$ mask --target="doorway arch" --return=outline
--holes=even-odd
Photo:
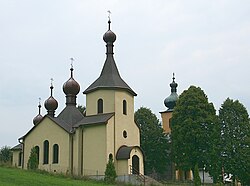
[[[133,169],[132,170],[132,174],[139,174],[140,172],[139,161],[139,157],[137,155],[133,155],[132,160],[132,165]]]

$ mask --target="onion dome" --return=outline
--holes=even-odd
[[[76,96],[80,91],[80,85],[77,83],[78,82],[74,80],[73,75],[73,65],[70,70],[71,72],[71,77],[67,80],[69,81],[65,82],[63,86],[63,90],[66,95],[66,105],[76,105]],[[73,58],[72,59],[73,61]]]
[[[171,93],[170,96],[167,97],[164,101],[165,106],[168,107],[168,110],[172,110],[175,107],[177,99],[178,99],[177,90],[177,86],[179,85],[175,82],[175,78],[173,73],[173,81],[170,85],[171,89]]]
[[[71,70],[71,76],[68,81],[64,83],[63,88],[64,93],[67,95],[77,95],[79,93],[80,89],[80,85],[74,80],[73,75],[73,68],[69,69]]]
[[[54,98],[52,94],[53,94],[53,86],[52,83],[50,88],[51,90],[51,96],[45,101],[44,105],[48,112],[48,116],[49,115],[54,117],[55,111],[58,107],[58,102]]]
[[[39,106],[38,104],[39,111],[38,115],[34,117],[33,122],[34,125],[37,125],[43,118],[43,116],[41,114],[41,105],[39,100]]]
[[[110,26],[111,22],[110,20],[108,21],[109,27],[108,25],[108,30],[103,36],[103,40],[107,43],[114,43],[116,39],[116,35],[110,30]]]

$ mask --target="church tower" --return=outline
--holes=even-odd
[[[144,174],[143,159],[143,154],[140,148],[140,132],[138,127],[134,120],[134,96],[137,95],[121,77],[114,59],[114,54],[113,50],[116,39],[116,34],[110,30],[111,22],[109,19],[108,24],[108,31],[102,36],[106,44],[106,59],[100,75],[83,93],[86,94],[86,118],[95,117],[105,117],[110,115],[110,118],[106,127],[106,147],[107,159],[111,156],[113,157],[118,175],[127,174],[129,173],[131,166],[141,173]]]
[[[177,92],[177,88],[178,84],[175,82],[175,78],[173,73],[173,80],[171,84],[170,82],[171,92],[170,96],[167,97],[164,101],[165,106],[168,108],[166,111],[160,112],[161,113],[162,121],[162,125],[165,133],[171,133],[171,120],[173,111],[176,104],[176,102],[178,98]]]

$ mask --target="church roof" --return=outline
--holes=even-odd
[[[138,95],[127,85],[127,84],[121,77],[120,75],[113,56],[113,43],[114,43],[116,39],[116,35],[110,30],[110,19],[109,22],[109,30],[104,34],[103,38],[106,43],[107,43],[106,48],[107,52],[106,53],[106,59],[101,73],[98,79],[91,84],[83,93],[86,94],[94,91],[98,89],[122,89],[127,91],[133,95],[134,96]]]
[[[57,119],[63,120],[65,122],[69,125],[72,126],[84,118],[83,114],[73,105],[67,105],[63,110],[58,116]]]
[[[22,150],[23,145],[21,143],[17,145],[10,149],[13,150]]]
[[[86,116],[80,121],[76,124],[73,126],[76,128],[83,125],[90,125],[103,124],[107,124],[108,120],[113,116],[114,116],[114,113],[108,113],[104,114],[100,114],[96,115]]]
[[[138,147],[143,154],[144,154],[143,151],[140,146],[128,146],[125,145],[121,146],[118,150],[116,154],[116,158],[117,160],[121,160],[130,159],[130,154],[132,149],[137,147],[137,149]]]

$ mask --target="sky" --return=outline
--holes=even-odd
[[[47,114],[43,104],[50,95],[50,79],[53,78],[54,92],[54,97],[59,104],[56,114],[60,113],[65,106],[65,96],[62,90],[63,83],[67,81],[70,75],[70,58],[74,58],[74,79],[82,86],[77,98],[77,103],[85,106],[85,95],[81,93],[99,76],[105,60],[105,44],[102,38],[108,27],[108,10],[111,10],[111,29],[117,36],[114,48],[114,56],[121,76],[138,95],[135,99],[135,111],[142,106],[150,108],[157,116],[161,120],[159,112],[167,109],[163,103],[165,98],[170,95],[170,84],[174,72],[178,85],[177,90],[179,95],[192,85],[201,87],[207,96],[209,101],[213,103],[217,112],[226,98],[237,99],[250,111],[250,87],[249,83],[250,55],[250,2],[245,0],[121,0],[20,0],[0,0],[0,63],[1,67],[0,80],[0,147],[6,145],[12,147],[18,143],[17,139],[25,134],[33,125],[32,119],[38,114],[38,102],[40,96],[42,107],[42,115]]]

